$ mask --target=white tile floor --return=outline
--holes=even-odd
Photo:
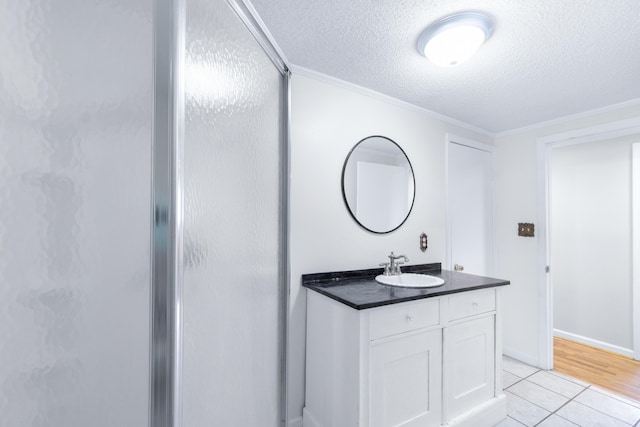
[[[551,371],[543,371],[504,356],[503,361],[503,385],[507,398],[508,417],[494,427],[516,427],[529,426],[552,427],[630,427],[640,427],[640,403],[609,392],[586,383]]]

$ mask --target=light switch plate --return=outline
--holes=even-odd
[[[422,252],[426,252],[426,251],[428,247],[428,240],[427,235],[423,232],[420,236],[420,248]]]
[[[534,237],[535,235],[535,227],[533,223],[518,223],[518,234],[519,236],[528,237]]]

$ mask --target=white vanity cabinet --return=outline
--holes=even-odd
[[[496,374],[499,370],[495,365],[500,360],[495,356],[502,354],[496,347],[496,291],[492,289],[467,293],[455,294],[448,297],[449,307],[449,322],[443,330],[444,354],[444,376],[447,380],[443,385],[445,414],[447,419],[452,419],[488,401],[496,395]]]
[[[422,300],[417,302],[407,303],[373,309],[369,314],[369,342],[362,342],[363,346],[368,347],[369,405],[370,427],[439,425],[441,417],[442,332],[439,326],[439,301]]]
[[[395,426],[412,427],[449,426],[491,427],[506,416],[506,402],[497,375],[500,371],[501,350],[496,318],[498,289],[488,288],[358,310],[313,291],[307,293],[307,352],[305,405],[303,419],[303,427],[384,427]]]
[[[371,427],[394,426],[411,426],[440,425],[441,413],[441,397],[439,391],[441,389],[442,335],[440,330],[431,330],[417,332],[372,343],[370,353],[370,423]]]

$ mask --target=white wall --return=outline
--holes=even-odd
[[[639,134],[600,141],[552,148],[551,152],[550,173],[550,208],[549,225],[553,291],[554,329],[559,330],[560,336],[565,336],[589,343],[592,339],[601,342],[596,344],[617,347],[628,352],[633,348],[632,333],[631,184],[631,145],[640,139]]]
[[[540,173],[537,169],[537,139],[542,137],[612,122],[640,115],[640,103],[634,103],[613,110],[499,135],[495,138],[496,152],[496,210],[497,276],[508,278],[512,284],[503,291],[504,320],[503,325],[503,341],[506,353],[532,364],[540,365],[538,340],[539,336],[538,323],[538,275],[545,273],[538,270],[538,236],[531,238],[517,237],[517,222],[532,222],[538,224],[537,180]]]
[[[294,73],[292,80],[290,207],[291,296],[288,367],[289,419],[294,423],[299,420],[304,402],[304,376],[306,303],[305,292],[300,286],[301,274],[377,267],[390,251],[406,254],[413,264],[445,261],[445,196],[445,134],[451,133],[493,145],[494,138],[440,120],[433,114],[357,90]],[[496,154],[496,215],[497,277],[508,279],[513,284],[503,290],[503,343],[507,353],[529,363],[539,364],[538,297],[538,238],[517,237],[517,222],[538,222],[537,179],[537,138],[639,116],[640,102],[601,112],[495,136]],[[342,199],[340,178],[344,160],[353,146],[363,138],[371,135],[384,135],[394,140],[404,149],[414,168],[416,176],[416,201],[410,217],[400,229],[387,235],[369,233],[357,225],[350,216]],[[429,249],[425,254],[419,251],[419,234],[424,231],[429,235]]]
[[[445,122],[426,111],[402,105],[380,97],[370,96],[363,92],[294,73],[292,80],[291,115],[290,231],[291,295],[288,367],[289,418],[293,425],[300,418],[304,404],[306,292],[300,285],[301,274],[358,269],[377,268],[379,262],[384,262],[390,251],[407,255],[411,265],[445,261],[445,145],[446,132],[492,144],[491,138]],[[394,232],[382,235],[367,232],[352,219],[343,201],[341,190],[341,174],[344,161],[349,152],[358,141],[370,135],[381,135],[391,138],[404,149],[414,168],[416,183],[416,197],[412,213],[404,225]],[[425,254],[419,250],[419,236],[423,231],[429,236],[429,248]]]

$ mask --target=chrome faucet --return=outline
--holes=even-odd
[[[402,274],[401,267],[405,262],[409,262],[409,258],[404,255],[395,256],[393,251],[388,257],[390,262],[380,263],[379,265],[384,267],[384,275],[398,275]],[[402,262],[398,261],[401,257],[404,261]]]

